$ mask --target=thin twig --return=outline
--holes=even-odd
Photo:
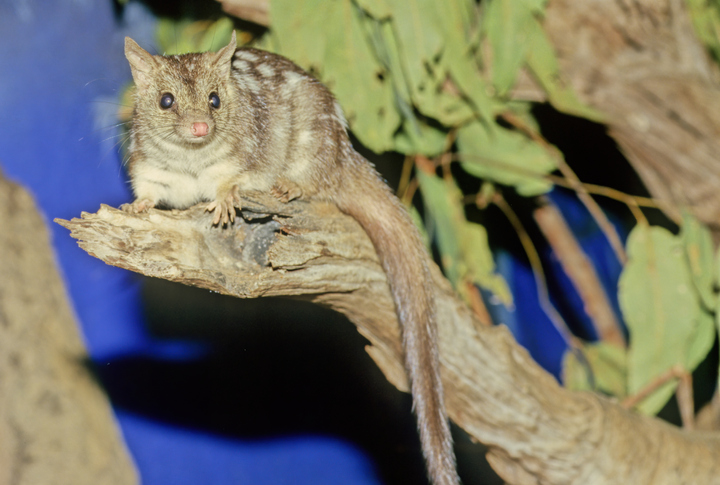
[[[465,283],[466,288],[465,288],[468,298],[470,307],[480,323],[486,326],[492,326],[493,322],[491,317],[483,300],[481,293],[475,284],[471,280],[466,280]]]
[[[616,317],[594,267],[591,263],[573,234],[562,215],[555,205],[550,202],[548,198],[544,198],[544,205],[535,210],[533,214],[535,220],[554,252],[565,272],[570,279],[584,303],[585,311],[590,318],[600,339],[611,344],[624,348],[626,343],[620,324]]]
[[[569,347],[575,347],[574,339],[565,321],[551,302],[549,298],[549,293],[546,282],[546,278],[540,257],[530,237],[515,213],[499,192],[493,196],[493,203],[499,207],[514,228],[527,255],[535,279],[540,307],[551,321],[558,332]]]
[[[578,197],[588,210],[606,237],[621,264],[624,265],[627,261],[627,256],[625,252],[623,244],[615,228],[602,210],[592,198],[574,172],[565,161],[563,156],[546,140],[541,135],[531,128],[522,120],[510,112],[506,112],[501,115],[503,119],[524,133],[534,141],[543,147],[554,159],[558,168],[569,182],[570,182]]]
[[[626,204],[638,223],[648,221],[639,207],[662,209],[660,203],[651,198],[631,195],[612,188],[593,184],[589,184],[580,182],[585,191],[592,194],[609,198]],[[508,171],[512,171],[518,174],[529,177],[546,180],[556,185],[575,190],[575,184],[571,182],[564,177],[550,174],[543,174],[495,160],[484,157],[471,154],[453,154],[453,161],[477,160],[485,164],[501,168]],[[476,196],[470,195],[463,200],[469,204],[474,202]]]
[[[413,168],[414,164],[414,158],[411,156],[405,156],[404,160],[400,179],[396,193],[401,200],[405,200],[410,181],[412,177]]]
[[[674,379],[678,379],[678,384],[676,396],[684,428],[690,430],[694,429],[694,400],[692,386],[692,375],[680,365],[675,365],[655,378],[642,389],[634,395],[629,397],[622,401],[621,405],[628,409],[633,408],[650,396],[658,389],[665,384]]]

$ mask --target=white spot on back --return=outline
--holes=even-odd
[[[256,66],[256,67],[259,73],[265,77],[273,77],[275,74],[275,70],[269,65],[265,63],[261,63]]]
[[[286,79],[286,83],[289,87],[293,88],[302,82],[305,78],[303,75],[293,71],[283,71],[283,75]]]
[[[258,61],[258,56],[251,52],[244,50],[238,50],[235,54],[236,59],[242,59],[247,61],[254,62],[253,63]]]
[[[240,88],[252,91],[253,93],[257,93],[261,91],[261,86],[257,78],[253,75],[249,73],[245,72],[236,72],[234,75],[234,79]]]
[[[302,130],[304,131],[299,132],[297,136],[297,141],[298,145],[307,145],[311,144],[314,140],[313,134],[311,131],[307,130]]]
[[[235,60],[232,65],[234,68],[238,70],[243,72],[247,72],[250,68],[250,64],[247,62],[243,60]]]

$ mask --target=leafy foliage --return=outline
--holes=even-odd
[[[714,329],[712,316],[702,306],[698,293],[693,285],[691,269],[687,251],[688,245],[684,243],[682,235],[676,237],[663,228],[638,225],[631,234],[628,243],[629,262],[621,278],[619,291],[621,307],[631,335],[631,344],[628,354],[628,390],[630,394],[638,392],[656,376],[677,364],[688,370],[694,369],[706,355],[713,343]],[[657,412],[673,393],[676,383],[670,382],[640,404],[639,409],[650,414]]]
[[[590,344],[583,347],[584,355],[596,379],[595,388],[618,397],[630,396],[641,391],[660,375],[677,365],[689,372],[695,369],[712,348],[716,333],[715,315],[718,299],[715,289],[717,273],[709,231],[690,215],[686,215],[681,234],[674,235],[662,228],[638,224],[631,233],[627,243],[629,260],[619,283],[619,299],[630,336],[630,347],[626,350],[606,344]],[[567,353],[564,364],[565,381],[568,386],[575,389],[589,389],[593,387],[583,364],[574,355]],[[647,414],[656,414],[674,393],[677,382],[669,380],[638,405],[638,410]]]

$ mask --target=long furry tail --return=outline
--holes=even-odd
[[[406,209],[365,159],[351,149],[345,152],[343,174],[345,178],[341,183],[335,199],[339,209],[358,220],[372,241],[388,279],[402,330],[406,367],[409,377],[421,443],[429,475],[434,485],[456,485],[460,483],[457,473],[449,425],[443,399],[442,385],[439,373],[434,288],[427,264],[427,254],[419,234]]]

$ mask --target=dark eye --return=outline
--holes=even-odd
[[[209,103],[212,108],[217,109],[220,107],[220,99],[217,93],[214,92],[210,94],[209,99]]]
[[[163,109],[168,109],[172,107],[174,103],[174,97],[173,95],[169,93],[164,93],[160,99],[160,107]]]

